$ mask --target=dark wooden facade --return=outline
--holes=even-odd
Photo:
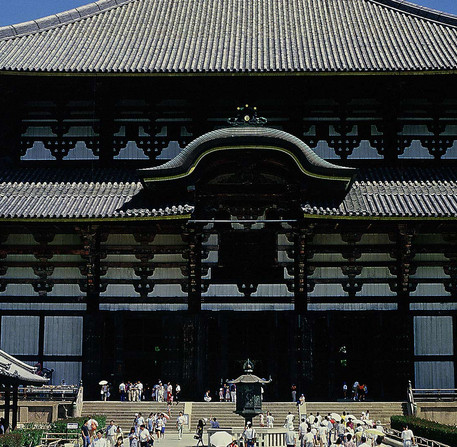
[[[410,70],[400,72],[340,73],[144,73],[24,73],[12,70],[0,71],[0,137],[2,198],[0,202],[0,283],[1,347],[22,359],[56,369],[55,380],[84,381],[88,396],[97,397],[99,380],[141,380],[151,385],[157,378],[181,383],[185,397],[200,399],[208,386],[214,390],[222,380],[236,378],[246,357],[256,362],[256,373],[274,378],[266,398],[280,399],[294,382],[310,398],[339,398],[343,380],[367,382],[371,398],[402,399],[408,380],[416,380],[416,387],[454,387],[456,378],[457,278],[457,209],[452,198],[457,185],[452,172],[457,168],[457,113],[456,72],[452,70]],[[332,190],[299,200],[290,180],[281,191],[241,186],[255,184],[256,164],[244,151],[231,173],[238,176],[238,189],[228,192],[206,184],[202,177],[189,185],[186,199],[163,189],[159,194],[148,194],[136,170],[160,165],[178,155],[193,139],[227,125],[227,118],[236,115],[236,107],[247,103],[256,106],[270,128],[280,129],[298,138],[323,159],[358,170],[345,197],[335,202]],[[340,202],[350,206],[350,191],[359,191],[353,211],[338,211]],[[25,198],[8,209],[7,198],[15,193]],[[12,330],[25,334],[19,341],[11,342]],[[238,166],[250,165],[245,172]]]

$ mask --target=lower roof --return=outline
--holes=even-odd
[[[151,207],[151,198],[156,204],[159,200],[144,189],[136,170],[124,168],[34,168],[0,168],[0,219],[71,221],[75,220],[134,219],[188,219],[194,209],[193,204],[165,203],[160,207]],[[457,173],[455,169],[442,167],[426,169],[406,168],[379,168],[359,169],[351,186],[344,199],[337,201],[330,199],[317,202],[306,202],[302,204],[304,215],[310,217],[337,218],[457,218]]]
[[[0,384],[27,385],[40,385],[47,384],[49,380],[37,375],[37,369],[22,362],[4,351],[0,350]]]

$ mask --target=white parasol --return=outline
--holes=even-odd
[[[104,380],[101,380],[99,383],[100,386],[103,386],[108,384],[108,381]]]
[[[219,431],[211,435],[210,440],[210,445],[214,446],[215,447],[225,447],[231,443],[233,439],[232,440],[232,435],[225,431]]]

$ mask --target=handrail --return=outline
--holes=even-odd
[[[74,405],[74,412],[73,416],[76,417],[80,417],[82,413],[83,405],[83,389],[82,382],[79,387],[76,399]]]
[[[416,443],[416,445],[420,447],[452,447],[448,445],[441,443],[437,441],[427,439],[420,436],[414,436]],[[401,435],[401,431],[394,429],[390,428],[386,430],[386,432],[390,438],[395,438],[399,441],[402,442]]]
[[[408,381],[407,398],[407,409],[408,415],[413,416],[415,416],[417,412],[417,407],[414,400],[414,395],[411,381]]]
[[[417,388],[411,388],[412,395],[414,396],[416,400],[450,400],[452,401],[457,400],[457,389],[453,388],[420,389]]]

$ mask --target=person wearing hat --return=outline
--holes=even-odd
[[[256,433],[253,427],[251,422],[248,422],[244,431],[243,436],[245,443],[246,447],[254,447],[256,438]]]
[[[285,438],[287,447],[295,447],[297,439],[296,436],[294,429],[293,423],[289,423],[287,427],[287,430]]]

